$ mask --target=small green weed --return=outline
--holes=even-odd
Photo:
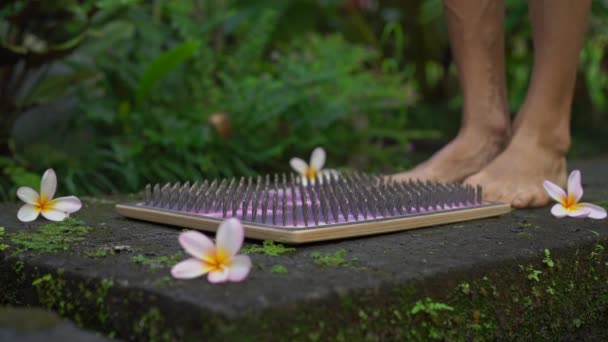
[[[548,267],[553,268],[555,265],[552,259],[551,258],[551,254],[549,249],[544,249],[544,252],[545,256],[542,262],[546,264]]]
[[[287,274],[288,272],[288,270],[285,266],[277,264],[272,266],[271,272],[277,274]]]
[[[92,251],[86,252],[86,256],[92,258],[101,258],[109,256],[114,254],[113,250],[108,248],[99,248],[97,249]]]
[[[271,256],[278,256],[287,253],[296,251],[296,249],[292,247],[286,247],[281,244],[275,244],[275,242],[270,240],[265,240],[262,245],[253,244],[242,248],[240,252],[246,254],[256,253],[260,253],[265,254]]]
[[[431,298],[427,297],[424,301],[419,299],[409,313],[416,314],[422,312],[432,317],[437,317],[440,311],[453,311],[454,308],[444,303],[434,302]]]
[[[596,244],[592,252],[591,253],[591,258],[593,259],[599,257],[603,252],[605,248],[601,244],[597,243]]]
[[[542,271],[538,270],[535,269],[530,266],[529,268],[528,266],[528,273],[527,277],[529,280],[533,280],[537,282],[540,282],[539,275],[542,274]]]
[[[5,229],[4,227],[0,227],[0,240],[2,240],[5,234]],[[0,251],[3,251],[10,247],[9,245],[5,244],[0,244]]]

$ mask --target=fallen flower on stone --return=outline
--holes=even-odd
[[[40,214],[47,219],[53,221],[62,221],[72,213],[77,212],[82,206],[81,200],[74,196],[70,196],[53,199],[57,185],[57,180],[56,175],[53,169],[49,169],[42,175],[40,190],[40,194],[33,189],[28,187],[20,187],[17,191],[17,197],[26,203],[19,210],[17,215],[19,220],[23,222],[30,222],[35,220]]]
[[[552,207],[551,212],[554,216],[560,218],[568,216],[570,217],[581,218],[603,219],[608,215],[605,209],[597,205],[589,203],[579,203],[579,202],[583,195],[583,190],[581,182],[581,174],[579,170],[574,170],[569,176],[567,186],[567,192],[556,184],[546,180],[542,183],[546,191],[551,198],[558,202]]]
[[[235,218],[230,218],[223,221],[220,225],[216,234],[216,245],[205,235],[196,231],[188,231],[180,234],[178,238],[179,242],[186,252],[193,257],[176,264],[171,270],[171,273],[174,278],[181,279],[192,279],[203,275],[208,274],[208,281],[212,283],[220,283],[228,281],[235,282],[239,282],[245,279],[248,275],[251,268],[251,261],[249,256],[237,254],[241,247],[244,239],[244,230],[240,221]]]
[[[317,178],[322,181],[320,177],[328,173],[336,177],[337,171],[327,169],[323,170],[326,158],[326,154],[325,150],[321,147],[316,147],[313,151],[310,158],[310,165],[303,160],[297,157],[290,160],[290,164],[293,169],[301,175],[302,179],[302,183],[306,186],[309,182],[313,184]]]

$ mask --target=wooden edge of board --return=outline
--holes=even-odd
[[[279,229],[247,223],[243,223],[246,237],[259,240],[270,240],[292,244],[298,244],[385,233],[415,229],[503,215],[511,211],[510,205],[501,203],[490,203],[480,207],[435,213],[431,215],[422,215],[363,222],[351,222],[337,226],[330,226],[323,228],[293,230]],[[221,219],[210,218],[153,209],[130,204],[118,204],[114,207],[118,213],[126,217],[135,219],[211,232],[216,232]]]

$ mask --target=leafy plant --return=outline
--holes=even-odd
[[[94,17],[96,39],[84,41],[75,54],[60,63],[76,73],[91,74],[91,81],[77,84],[78,114],[69,120],[69,129],[87,135],[73,136],[62,142],[16,143],[16,151],[32,170],[48,165],[55,166],[69,192],[79,194],[139,191],[147,182],[155,182],[249,175],[260,173],[289,171],[288,160],[293,154],[304,154],[317,145],[326,145],[334,165],[343,165],[356,161],[359,155],[382,156],[374,163],[376,171],[398,159],[406,142],[405,81],[400,73],[384,73],[368,68],[380,59],[379,54],[365,47],[350,44],[338,35],[321,36],[313,34],[296,38],[280,47],[269,44],[277,27],[281,9],[263,11],[259,17],[235,21],[234,7],[209,7],[204,18],[196,16],[195,2],[167,2],[155,7],[142,4],[125,7],[122,19],[105,22]],[[387,148],[382,139],[399,140],[397,147]],[[218,115],[224,117],[223,128],[212,121]]]
[[[425,313],[431,317],[437,317],[440,311],[453,311],[454,308],[444,303],[435,302],[430,298],[427,297],[424,301],[422,300],[417,301],[410,311],[411,314]]]
[[[146,183],[289,172],[288,161],[293,155],[307,155],[316,145],[325,145],[330,166],[352,168],[373,172],[390,172],[413,165],[407,144],[413,139],[443,139],[457,131],[462,103],[439,0],[398,2],[381,0],[370,6],[353,5],[350,1],[269,0],[179,1],[108,0],[43,2],[31,0],[13,0],[0,3],[0,113],[0,200],[11,199],[19,185],[35,183],[37,175],[50,166],[58,170],[60,190],[79,195],[139,191]],[[573,125],[575,136],[574,152],[584,151],[577,137],[600,137],[606,123],[604,94],[607,87],[606,54],[608,6],[602,1],[594,2],[589,38],[582,51]],[[532,43],[525,2],[507,1],[506,42],[507,82],[511,108],[514,113],[525,98],[532,65]],[[589,144],[598,150],[602,144]]]
[[[555,265],[554,261],[551,258],[551,254],[549,249],[544,249],[544,252],[545,256],[543,260],[543,263],[547,265],[549,268],[553,268]]]

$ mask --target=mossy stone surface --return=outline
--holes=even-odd
[[[46,253],[30,250],[15,252],[19,247],[11,243],[11,237],[20,232],[35,232],[45,221],[23,224],[16,220],[17,203],[0,205],[0,224],[7,231],[0,242],[10,245],[0,255],[0,304],[47,307],[83,326],[113,337],[129,340],[308,340],[389,339],[427,340],[431,339],[464,340],[584,338],[608,338],[605,324],[608,311],[608,240],[608,220],[554,219],[547,208],[515,211],[501,217],[383,235],[298,246],[295,251],[275,256],[259,253],[250,253],[254,266],[248,279],[244,283],[212,285],[205,278],[183,281],[168,278],[171,260],[182,251],[176,239],[182,227],[171,227],[130,220],[119,216],[113,209],[113,202],[134,201],[133,197],[114,197],[87,203],[74,217],[90,228],[81,240],[71,241],[67,248]],[[571,163],[582,171],[586,202],[606,201],[608,195],[608,159]],[[310,255],[331,256],[343,255],[350,267],[321,265]],[[277,263],[288,269],[287,273],[272,272]]]

